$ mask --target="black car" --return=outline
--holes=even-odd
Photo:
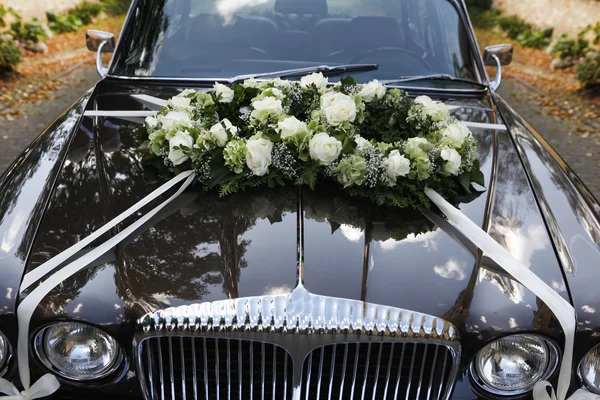
[[[238,399],[397,399],[466,399],[531,398],[534,385],[546,379],[556,387],[566,334],[552,308],[485,254],[437,211],[421,212],[375,206],[328,187],[317,191],[297,187],[257,190],[222,198],[213,193],[190,189],[132,232],[127,232],[131,217],[47,272],[36,269],[102,227],[164,183],[157,170],[146,165],[140,150],[144,118],[186,87],[208,91],[216,81],[226,85],[250,78],[296,78],[319,70],[333,83],[349,74],[362,84],[376,78],[413,96],[426,95],[448,104],[454,116],[468,123],[477,142],[486,191],[459,209],[575,308],[577,323],[569,393],[581,388],[600,394],[600,218],[600,205],[550,145],[495,93],[501,81],[501,66],[510,63],[513,48],[506,45],[490,47],[480,54],[463,0],[134,0],[117,45],[111,33],[88,31],[88,47],[98,53],[98,71],[103,78],[32,143],[0,178],[0,377],[26,388],[46,373],[53,373],[62,384],[53,398]],[[75,275],[62,279],[30,309],[21,306],[41,283],[59,278],[50,273],[124,232],[125,237]],[[101,53],[115,51],[109,67],[103,67]],[[484,65],[497,66],[496,79],[489,81]],[[286,327],[284,317],[294,314],[299,324]],[[341,330],[334,320],[354,328]]]

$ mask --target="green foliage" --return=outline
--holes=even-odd
[[[500,28],[507,33],[510,38],[516,40],[520,34],[528,30],[534,30],[533,26],[517,16],[502,16],[504,17],[499,17],[497,21]]]
[[[469,7],[468,9],[471,20],[474,26],[479,28],[490,29],[494,27],[498,24],[498,19],[501,15],[501,11],[497,9],[485,9],[473,6],[475,7]]]
[[[544,30],[527,29],[518,35],[517,38],[518,42],[525,47],[529,47],[533,48],[544,49],[548,47],[551,41],[552,34],[553,32],[553,28],[549,28]]]
[[[43,27],[41,22],[36,18],[32,18],[31,22],[23,23],[20,17],[15,22],[11,24],[11,34],[15,40],[24,41],[31,41],[35,43],[39,42],[41,38],[42,39],[47,39],[47,34]]]
[[[130,6],[132,0],[102,0],[102,4],[105,12],[106,12],[112,15],[122,15],[127,13]]]
[[[20,48],[14,45],[13,41],[4,41],[0,38],[0,70],[5,71],[13,71],[20,61],[21,56],[21,52]]]
[[[589,50],[589,43],[587,40],[583,39],[581,34],[575,39],[569,39],[567,35],[565,33],[559,37],[557,42],[553,48],[552,47],[551,54],[554,56],[560,56],[561,59],[565,59],[571,57],[578,58],[584,56]]]
[[[68,15],[73,15],[81,21],[84,26],[91,23],[94,17],[98,16],[103,9],[103,5],[100,3],[93,3],[85,1],[78,5],[67,12]]]
[[[478,8],[482,10],[488,10],[492,9],[492,5],[493,1],[491,0],[466,0],[465,2],[469,11],[469,13],[472,8]]]
[[[594,57],[590,57],[590,53],[585,57],[583,62],[577,66],[577,79],[581,82],[584,87],[589,87],[596,86],[600,85],[600,55],[596,54]]]
[[[6,27],[6,23],[4,19],[4,18],[8,11],[6,9],[1,3],[0,6],[0,28]]]
[[[83,24],[79,18],[74,15],[67,15],[55,14],[47,12],[48,25],[53,32],[57,34],[77,31]]]

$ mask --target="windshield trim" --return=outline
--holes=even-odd
[[[476,66],[477,79],[485,89],[459,89],[455,90],[443,89],[432,89],[443,92],[465,92],[479,93],[486,91],[490,86],[490,82],[487,75],[481,54],[480,48],[476,40],[472,23],[468,14],[463,0],[444,0],[451,4],[455,9],[464,28],[466,30],[471,52]],[[113,62],[114,58],[112,56],[107,69],[107,77],[118,79],[148,81],[181,81],[204,82],[208,81],[213,82],[228,82],[230,78],[199,78],[177,77],[154,77],[134,76],[116,75],[112,73],[115,67]],[[113,54],[117,53],[122,45],[121,40],[125,28],[130,21],[133,15],[133,11],[142,0],[132,0],[125,19],[120,31]],[[403,86],[393,86],[397,88],[403,88]],[[409,86],[413,89],[417,87]]]
[[[202,83],[206,83],[210,84],[219,83],[227,84],[230,83],[229,78],[196,78],[174,77],[147,77],[115,75],[108,75],[106,78],[117,80],[132,81],[138,81],[148,83],[156,82],[159,83],[176,83],[181,82]],[[446,93],[473,94],[485,94],[489,88],[482,83],[481,86],[476,88],[444,88],[410,85],[386,85],[388,89],[401,89],[407,91],[424,91]],[[256,81],[264,81],[262,78]],[[467,82],[465,85],[469,85]]]

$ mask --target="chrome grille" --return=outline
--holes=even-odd
[[[149,337],[141,342],[139,356],[140,374],[146,398],[153,399],[278,399],[292,399],[292,364],[290,356],[286,350],[276,345],[262,342],[244,340],[175,336]]]
[[[453,381],[453,356],[451,350],[442,345],[427,343],[343,343],[321,347],[312,351],[304,361],[301,399],[445,399]]]

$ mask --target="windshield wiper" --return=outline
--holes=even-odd
[[[430,74],[432,75],[412,76],[404,77],[397,79],[393,80],[381,81],[381,83],[386,85],[393,84],[397,84],[401,83],[418,81],[435,80],[442,80],[458,82],[467,83],[479,86],[484,86],[483,84],[472,80],[454,77],[450,75],[446,74]]]
[[[273,76],[281,78],[289,78],[303,75],[311,73],[316,73],[320,72],[327,76],[345,73],[346,72],[369,71],[378,69],[378,64],[347,64],[335,66],[323,65],[310,67],[277,71],[255,74],[239,75],[229,79],[229,83],[233,84],[241,82],[248,79],[265,77],[269,76]]]

